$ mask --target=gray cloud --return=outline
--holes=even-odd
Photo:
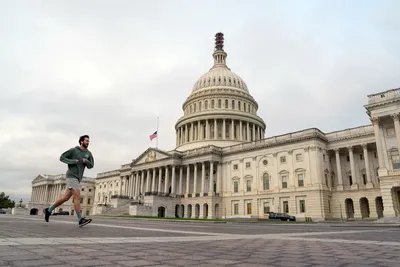
[[[229,67],[246,81],[251,93],[259,103],[259,114],[266,122],[268,136],[315,127],[327,132],[370,123],[363,108],[368,94],[398,87],[399,51],[400,38],[396,31],[400,25],[400,20],[395,12],[400,6],[396,0],[377,4],[360,1],[337,1],[333,4],[310,0],[306,3],[254,1],[250,4],[244,1],[193,2],[181,1],[155,1],[137,4],[130,1],[110,1],[26,2],[21,6],[9,0],[0,11],[0,99],[0,149],[3,155],[0,164],[0,191],[5,191],[15,197],[29,197],[31,180],[39,173],[64,173],[66,166],[58,161],[60,153],[77,144],[78,136],[88,133],[91,137],[91,148],[97,165],[84,175],[95,177],[96,173],[118,168],[156,143],[150,143],[148,136],[156,129],[156,117],[160,116],[159,147],[166,150],[173,149],[175,144],[174,124],[182,114],[181,107],[197,79],[211,67],[214,35],[218,30],[225,33]]]

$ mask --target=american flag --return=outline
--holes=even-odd
[[[157,138],[157,131],[154,132],[154,133],[150,135],[150,140],[154,140],[153,139]]]

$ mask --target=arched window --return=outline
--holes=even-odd
[[[266,172],[263,176],[263,190],[269,190],[270,188],[270,179],[268,174]]]

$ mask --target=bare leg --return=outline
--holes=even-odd
[[[59,199],[51,206],[49,208],[45,209],[45,219],[47,223],[48,221],[52,211],[57,207],[61,205],[65,202],[69,200],[72,195],[72,190],[68,189],[67,189],[64,195]]]
[[[79,220],[81,219],[81,215],[80,198],[80,190],[78,189],[74,189],[72,190],[71,190],[73,194],[74,204],[74,208]]]
[[[65,202],[69,200],[73,193],[72,190],[68,189],[67,189],[64,195],[53,204],[54,208],[55,208],[61,205]]]

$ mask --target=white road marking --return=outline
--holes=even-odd
[[[309,233],[289,233],[285,234],[248,235],[236,235],[202,236],[161,237],[102,237],[80,238],[6,238],[0,239],[0,246],[40,245],[51,245],[80,244],[99,244],[122,243],[153,243],[176,242],[216,241],[250,239],[284,240],[308,241],[334,243],[365,244],[369,244],[389,246],[400,246],[400,242],[389,242],[369,240],[354,240],[304,237],[305,235],[309,235]],[[342,232],[322,232],[314,233],[312,234],[327,235],[332,234],[353,233],[372,232],[370,231],[344,231]]]
[[[283,237],[280,239],[285,240],[308,241],[320,242],[333,243],[338,243],[359,244],[374,244],[378,245],[395,246],[400,246],[400,242],[389,242],[385,241],[367,240],[360,240],[342,239],[322,238],[318,238],[298,237]]]
[[[186,231],[167,229],[150,228],[142,227],[126,226],[120,225],[106,224],[94,223],[90,223],[89,225],[84,227],[90,227],[95,226],[113,228],[127,229],[134,230],[147,231],[158,232],[177,233],[182,234],[203,235],[213,235],[217,236],[222,235],[231,235],[233,234],[219,233],[202,232],[196,231]],[[75,224],[78,228],[78,224],[77,222],[69,221],[64,221],[54,220],[49,222],[50,225],[52,223]],[[49,224],[44,221],[44,219],[29,218],[24,218],[26,220],[41,221],[45,224]]]

